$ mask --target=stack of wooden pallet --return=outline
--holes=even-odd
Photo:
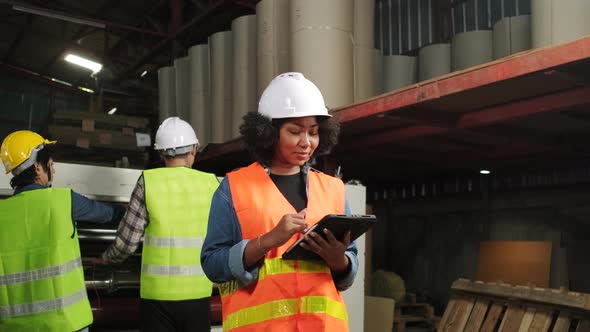
[[[63,161],[70,159],[86,160],[95,155],[102,156],[88,162],[97,163],[106,165],[115,166],[115,162],[125,157],[133,164],[145,164],[148,158],[146,147],[150,147],[150,133],[149,122],[148,118],[103,114],[105,113],[83,112],[56,111],[49,126],[50,137],[58,141],[60,145],[57,151]],[[93,153],[87,153],[90,149]]]
[[[438,318],[434,314],[434,310],[431,304],[425,303],[417,303],[414,296],[407,294],[406,298],[406,302],[397,303],[394,312],[394,321],[393,332],[431,332],[435,331]]]
[[[507,332],[566,332],[570,331],[581,332],[590,332],[590,294],[571,292],[564,289],[557,290],[553,289],[539,288],[532,286],[517,286],[501,283],[488,283],[459,279],[453,283],[451,290],[451,298],[438,327],[438,331],[450,332],[471,331],[490,332],[494,331]]]

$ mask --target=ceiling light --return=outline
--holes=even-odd
[[[109,116],[110,115],[114,114],[117,110],[117,108],[115,107],[113,108],[109,111],[108,112]]]
[[[55,78],[51,78],[50,77],[51,81],[55,82],[69,86],[72,86],[72,84],[68,82],[63,81]]]
[[[83,87],[78,87],[78,89],[79,89],[86,92],[90,93],[94,93],[95,91],[91,89]]]
[[[488,175],[492,172],[490,170],[482,169],[481,171],[480,169],[480,174],[487,175]]]
[[[140,76],[141,78],[145,76],[148,72],[147,70],[144,70],[141,74]]]
[[[68,54],[65,58],[65,60],[69,62],[83,67],[92,70],[93,75],[94,74],[98,72],[102,69],[102,64],[71,54]]]

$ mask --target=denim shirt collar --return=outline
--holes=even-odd
[[[14,194],[12,195],[16,195],[22,192],[27,191],[48,188],[46,187],[36,183],[34,183],[32,184],[27,185],[20,187],[16,187],[18,188],[14,189]]]

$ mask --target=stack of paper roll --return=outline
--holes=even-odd
[[[257,40],[256,44],[257,50],[257,99],[259,99],[265,89],[272,79],[282,73],[291,71],[289,63],[289,42],[290,38],[289,29],[289,0],[260,0],[256,6],[256,15],[257,27],[256,32]]]
[[[200,45],[196,45],[190,48],[188,53],[191,60],[190,65],[191,88],[190,99],[190,114],[189,118],[192,126],[196,132],[199,142],[200,148],[204,148],[209,142],[211,116],[210,95],[210,76],[209,53],[209,47],[206,43]]]
[[[184,120],[188,120],[190,113],[190,57],[182,57],[184,58],[179,58],[174,61],[175,72],[176,100],[176,112],[177,116]]]
[[[232,81],[233,85],[232,90],[232,119],[231,138],[239,137],[239,128],[242,123],[243,116],[248,112],[257,112],[256,67],[256,56],[257,52],[256,45],[256,15],[247,15],[235,19],[232,23],[233,45],[233,77]]]
[[[290,17],[291,63],[293,70],[301,73],[317,85],[321,91],[328,108],[335,108],[353,103],[353,68],[352,53],[353,0],[291,0],[289,10]]]
[[[231,117],[232,103],[232,98],[233,56],[233,41],[231,30],[211,34],[209,43],[210,47],[211,75],[211,94],[212,114],[210,143],[223,143],[231,138],[231,127],[232,121]]]
[[[354,70],[354,102],[364,100],[377,94],[374,75],[375,58],[374,53],[374,4],[375,0],[354,0],[354,11],[353,30],[354,52],[353,60]]]
[[[380,49],[373,49],[374,65],[374,75],[373,73],[374,83],[375,95],[382,94],[384,92],[383,85],[384,76],[383,73],[383,55]]]
[[[493,56],[495,60],[512,54],[527,50],[531,48],[531,20],[530,15],[521,15],[523,16],[506,17],[495,23],[493,27]]]
[[[581,38],[590,34],[590,1],[586,0],[531,0],[531,21],[532,47],[537,48],[555,45],[572,41]]]
[[[492,31],[484,30],[477,30],[456,34],[452,40],[451,55],[452,67],[453,71],[460,70],[492,61],[493,57],[492,44]]]
[[[158,70],[158,77],[159,111],[158,110],[160,123],[165,119],[176,114],[175,107],[176,109],[175,74],[175,68],[171,66],[166,66],[168,67],[163,67]]]
[[[388,56],[384,56],[383,61],[384,83],[384,91],[390,91],[399,89],[416,83],[417,79],[417,68],[416,57],[400,55],[392,55]]]
[[[447,74],[451,72],[451,45],[447,43],[442,43],[440,44],[434,44],[423,47],[419,50],[418,57],[418,80],[422,81]]]

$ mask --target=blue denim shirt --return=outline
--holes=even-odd
[[[246,271],[243,262],[243,256],[245,248],[249,241],[242,238],[241,228],[234,208],[228,180],[226,176],[214,194],[210,210],[207,235],[202,248],[201,257],[201,264],[205,273],[210,280],[216,283],[220,283],[233,280],[237,280],[244,286],[258,279],[258,266]],[[348,273],[333,275],[336,288],[341,291],[348,289],[352,284],[358,270],[357,245],[353,241],[345,252],[351,263]],[[306,176],[309,168],[305,167],[301,169]],[[347,202],[344,213],[350,214]],[[307,175],[304,179],[307,183]]]
[[[72,192],[72,217],[74,221],[79,222],[107,223],[111,221],[113,217],[114,211],[113,207],[87,198],[73,191]],[[20,192],[47,188],[36,183],[14,189],[14,195],[20,194]]]

